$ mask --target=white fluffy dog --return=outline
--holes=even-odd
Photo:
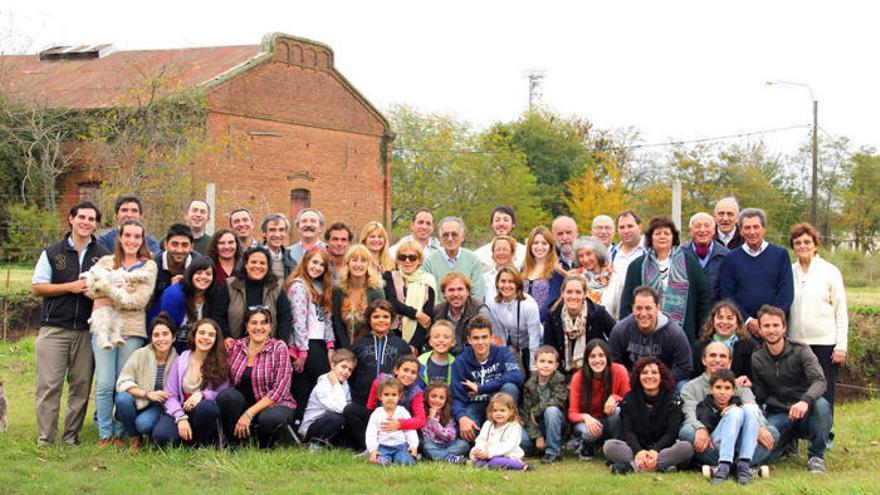
[[[87,282],[87,294],[95,300],[91,317],[88,321],[91,333],[96,336],[97,344],[104,349],[112,349],[114,345],[124,345],[124,340],[121,335],[122,325],[122,319],[110,298],[114,287],[114,272],[99,264],[95,264],[84,276]]]

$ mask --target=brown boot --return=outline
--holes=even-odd
[[[141,437],[140,435],[136,435],[131,438],[131,440],[129,450],[132,452],[138,452],[141,448]]]
[[[119,437],[114,437],[111,441],[112,445],[118,448],[123,448],[126,446],[124,440],[123,440]]]
[[[99,444],[98,442],[97,449],[102,450],[108,446],[111,445],[111,439],[100,439]]]

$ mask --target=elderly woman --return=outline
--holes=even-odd
[[[151,258],[151,254],[147,245],[145,227],[139,220],[128,219],[121,223],[114,254],[102,257],[93,268],[103,268],[111,272],[111,282],[107,290],[90,287],[89,294],[95,298],[95,309],[105,305],[113,305],[122,323],[121,333],[123,341],[109,348],[101,346],[93,333],[92,345],[95,364],[95,397],[96,419],[100,441],[98,447],[103,448],[112,443],[121,444],[125,432],[121,423],[113,418],[114,394],[118,378],[129,357],[138,349],[144,346],[147,338],[145,309],[152,296],[157,274],[157,265]]]
[[[342,268],[339,272],[339,282],[332,290],[332,321],[335,340],[337,348],[350,347],[352,342],[366,333],[365,326],[365,313],[368,305],[372,302],[379,299],[385,299],[384,283],[373,260],[372,255],[368,248],[360,243],[350,247],[345,255]]]
[[[440,290],[444,295],[445,301],[434,307],[433,321],[448,320],[454,327],[455,345],[451,351],[454,356],[463,352],[466,341],[464,333],[468,323],[473,317],[479,314],[491,319],[491,315],[487,307],[482,301],[471,296],[471,283],[467,276],[459,272],[452,272],[444,276],[440,284]]]
[[[179,353],[185,350],[190,326],[194,322],[212,314],[212,310],[216,302],[218,290],[214,282],[215,274],[214,265],[208,257],[198,257],[193,259],[185,271],[181,282],[170,286],[163,292],[158,303],[159,311],[167,313],[177,327],[177,333],[174,344],[175,348]]]
[[[513,237],[507,236],[496,236],[489,245],[492,264],[490,269],[485,269],[483,276],[485,291],[485,301],[488,302],[494,299],[496,295],[495,279],[499,269],[506,265],[510,265],[514,266],[514,254],[516,249],[517,243]]]
[[[389,254],[389,240],[388,235],[383,225],[376,221],[370,221],[362,228],[359,243],[365,245],[369,250],[376,265],[381,273],[395,269],[394,261]]]
[[[555,270],[558,261],[556,241],[551,231],[543,226],[537,226],[531,231],[526,244],[526,256],[522,271],[524,278],[524,291],[534,298],[539,307],[542,322],[546,322],[550,307],[559,297],[563,276]]]
[[[171,365],[178,355],[172,345],[175,333],[175,325],[166,313],[161,313],[152,321],[150,331],[150,344],[135,351],[131,356],[120,373],[116,386],[117,393],[115,398],[116,416],[131,439],[130,447],[133,452],[139,450],[141,445],[141,436],[151,434],[163,411],[163,404],[169,395],[164,389]]]
[[[221,229],[216,231],[211,240],[206,256],[213,261],[215,269],[215,283],[217,287],[225,287],[226,279],[232,276],[238,263],[242,257],[243,251],[234,232],[228,229]]]
[[[287,426],[292,426],[296,404],[290,392],[291,386],[292,369],[287,346],[283,341],[272,338],[271,315],[268,309],[260,307],[248,310],[246,317],[247,335],[233,343],[228,352],[228,358],[231,387],[218,394],[217,401],[220,408],[225,436],[232,444],[238,444],[252,435],[252,426],[257,425],[259,445],[264,448],[272,446],[279,434],[287,434]]]
[[[581,237],[574,245],[575,254],[579,267],[575,269],[587,280],[588,296],[594,303],[601,304],[604,290],[608,287],[612,275],[608,251],[604,244],[595,237]]]
[[[243,256],[241,266],[226,283],[226,290],[220,290],[212,312],[216,321],[220,324],[227,346],[231,345],[232,341],[242,338],[245,333],[245,314],[252,307],[266,307],[271,317],[272,327],[281,341],[287,341],[292,330],[292,320],[290,304],[281,282],[270,269],[270,255],[267,249],[261,246],[255,246],[248,249]]]
[[[562,296],[551,309],[551,312],[544,325],[544,344],[555,347],[561,358],[561,368],[570,375],[582,367],[586,344],[593,339],[600,339],[607,342],[616,322],[604,308],[587,297],[588,290],[586,279],[579,275],[567,275],[562,284]]]
[[[646,285],[651,287],[661,294],[661,310],[665,313],[684,330],[690,343],[694,343],[698,326],[704,322],[708,312],[709,295],[702,267],[692,254],[679,246],[679,233],[673,221],[666,217],[655,217],[651,221],[645,235],[646,254],[633,261],[628,267],[620,307],[620,318],[623,319],[632,313],[633,291],[637,286]]]
[[[603,448],[606,459],[611,463],[612,474],[626,474],[632,472],[668,472],[689,462],[693,454],[693,446],[688,442],[676,439],[683,419],[680,401],[675,392],[675,382],[669,369],[654,356],[645,356],[636,361],[630,376],[631,389],[621,404],[621,424],[618,438],[606,441]]]
[[[218,422],[220,418],[220,410],[216,401],[218,393],[227,388],[229,372],[226,363],[226,355],[219,326],[211,319],[202,319],[192,325],[188,339],[189,349],[183,352],[172,364],[165,385],[167,397],[164,403],[164,413],[153,429],[152,439],[155,444],[162,446],[170,444],[176,446],[182,443],[199,446],[217,445],[219,440]]]
[[[835,266],[821,258],[818,254],[820,234],[810,223],[800,223],[792,226],[789,242],[797,257],[797,261],[792,265],[794,280],[794,298],[791,310],[789,328],[789,337],[809,345],[818,359],[826,378],[827,386],[824,396],[833,407],[836,381],[839,365],[845,361],[847,355],[848,319],[846,294],[840,271]]]
[[[391,303],[399,317],[394,332],[419,352],[423,351],[427,345],[428,330],[431,324],[436,292],[436,282],[433,276],[422,269],[423,256],[422,247],[418,242],[409,240],[400,244],[397,250],[396,256],[399,269],[383,273],[386,299]]]
[[[510,265],[506,265],[499,269],[494,282],[497,294],[494,299],[487,302],[487,306],[491,315],[493,336],[497,339],[497,344],[507,346],[517,360],[521,364],[524,375],[528,376],[528,372],[535,370],[535,358],[537,350],[541,343],[543,328],[540,320],[539,309],[535,300],[524,292],[522,276],[517,269]]]
[[[698,340],[693,343],[693,350],[692,354],[694,363],[693,378],[699,377],[705,370],[702,360],[704,348],[711,342],[723,342],[731,352],[732,364],[730,368],[737,378],[737,386],[750,386],[752,353],[759,347],[759,343],[753,338],[746,328],[742,316],[734,302],[727,300],[722,300],[714,305],[704,325]]]

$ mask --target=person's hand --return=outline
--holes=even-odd
[[[642,471],[651,471],[648,467],[648,462],[647,451],[643,450],[637,452],[634,458],[637,467]]]
[[[701,453],[705,452],[709,446],[715,447],[714,446],[711,439],[711,435],[707,428],[703,427],[696,430],[695,434],[694,445],[694,451]]]
[[[180,275],[176,275],[171,278],[171,285],[179,283],[183,278],[183,274],[178,274]]]
[[[606,416],[612,416],[617,405],[617,401],[613,396],[609,396],[605,403],[603,407],[603,411]]]
[[[794,420],[799,420],[805,417],[809,409],[809,405],[804,401],[799,401],[791,406],[789,412],[789,419]]]
[[[602,422],[588,415],[585,415],[584,419],[584,423],[586,428],[590,435],[597,438],[601,436],[602,430]]]
[[[413,446],[410,446],[408,449],[409,452],[412,457],[415,458],[418,456],[418,451],[417,447]]]
[[[544,437],[540,435],[535,441],[535,445],[536,449],[540,451],[544,451],[546,448],[546,442]]]
[[[488,453],[488,452],[482,449],[475,449],[473,452],[473,456],[477,459],[483,460],[487,460],[489,458]]]
[[[224,344],[227,351],[232,347],[236,340],[230,337],[226,337],[224,340]]]
[[[428,417],[437,419],[439,416],[440,408],[435,408],[429,407]]]
[[[758,320],[753,318],[754,319],[750,319],[746,325],[747,328],[752,335],[758,335],[760,327]]]
[[[392,418],[380,423],[380,431],[385,432],[394,432],[400,430],[400,423],[398,419]]]
[[[833,351],[831,359],[833,364],[841,364],[845,362],[847,355],[847,351],[845,350],[837,349]]]
[[[765,427],[760,427],[758,437],[758,443],[763,446],[769,451],[773,449],[774,443],[774,439],[772,433]]]
[[[460,436],[465,440],[469,442],[473,442],[476,437],[478,433],[479,429],[478,425],[470,418],[466,416],[462,416],[459,422],[459,426]]]
[[[430,316],[420,311],[416,315],[416,319],[421,327],[425,328],[429,328],[432,322],[432,320]]]
[[[657,452],[653,450],[647,450],[646,453],[646,465],[648,471],[655,471],[657,467],[659,456]]]
[[[371,451],[370,454],[369,458],[369,462],[373,463],[377,463],[378,461],[378,456],[379,452],[377,451]]]
[[[468,380],[464,380],[460,383],[467,389],[467,395],[472,398],[478,394],[478,386],[475,382]]]
[[[736,378],[735,381],[735,387],[739,388],[742,387],[750,388],[752,387],[752,383],[749,377],[745,375]]]
[[[247,438],[250,434],[250,427],[252,422],[252,418],[247,411],[243,414],[242,414],[236,423],[234,431],[234,435],[238,438],[242,439]]]
[[[292,365],[293,368],[296,373],[302,373],[307,356],[303,355],[293,360]]]
[[[145,394],[145,398],[155,403],[162,404],[167,400],[168,396],[167,392],[163,390],[157,391],[150,391]]]
[[[70,282],[66,284],[66,290],[71,293],[78,294],[85,293],[87,290],[87,283],[86,279],[82,278]]]
[[[194,409],[201,401],[203,397],[201,391],[197,391],[190,396],[184,403],[182,407],[184,411],[188,413]]]
[[[184,419],[177,423],[178,433],[182,441],[187,442],[192,442],[192,430],[188,420]]]
[[[327,349],[327,354],[328,362],[331,363],[333,362],[332,359],[336,352],[336,350],[334,349]]]

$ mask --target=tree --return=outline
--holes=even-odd
[[[843,224],[853,237],[855,242],[856,248],[869,252],[876,250],[876,238],[880,230],[880,174],[880,155],[873,155],[862,151],[851,158],[851,178],[849,186],[843,195],[844,201],[844,207],[842,213]]]
[[[626,209],[629,198],[628,192],[624,186],[622,173],[617,162],[608,152],[596,152],[596,164],[586,167],[582,175],[569,181],[567,187],[571,194],[571,198],[564,198],[567,208],[578,222],[580,230],[584,232],[589,232],[591,219],[600,214],[614,215]]]
[[[393,224],[396,233],[407,232],[412,213],[420,207],[431,208],[436,219],[449,215],[461,216],[468,227],[468,238],[472,245],[487,241],[492,235],[487,226],[492,209],[506,203],[517,211],[518,223],[524,229],[547,221],[547,215],[540,205],[537,196],[537,182],[527,166],[523,155],[509,150],[506,142],[494,133],[476,134],[470,126],[446,116],[434,114],[423,114],[407,106],[395,106],[386,112],[397,134],[392,165],[393,187]]]

